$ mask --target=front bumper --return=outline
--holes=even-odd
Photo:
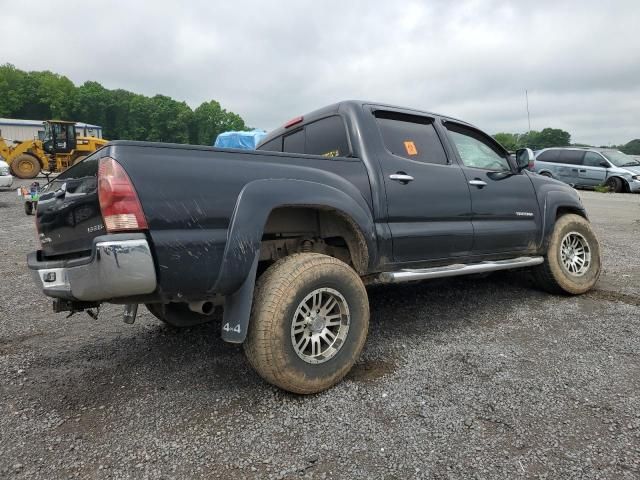
[[[156,272],[150,247],[144,234],[115,234],[102,236],[94,239],[91,256],[76,259],[50,261],[42,259],[41,251],[33,252],[28,255],[27,262],[35,282],[47,296],[69,300],[90,301],[107,301],[115,299],[150,294],[157,288]]]
[[[636,193],[640,192],[640,181],[636,180],[632,180],[627,182],[629,186],[630,192],[635,193]]]
[[[12,186],[13,182],[13,176],[9,175],[5,175],[7,176],[0,176],[0,188],[8,188]]]

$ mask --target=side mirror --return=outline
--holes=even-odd
[[[518,172],[528,168],[532,169],[534,165],[535,157],[533,151],[529,148],[525,148],[516,150],[516,161]]]
[[[605,168],[609,168],[610,166],[606,161],[602,160],[600,163],[600,167],[601,166]]]

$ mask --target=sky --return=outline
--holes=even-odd
[[[528,93],[531,129],[550,127],[569,130],[573,142],[607,145],[624,143],[640,136],[640,0],[576,1],[519,0],[397,1],[354,0],[236,1],[193,0],[171,1],[62,1],[0,0],[3,39],[0,43],[0,63],[11,63],[23,70],[48,70],[68,76],[76,85],[92,79],[111,89],[120,88],[147,95],[164,94],[194,106],[214,98],[226,109],[240,114],[248,125],[269,130],[298,115],[340,100],[357,99],[396,104],[440,113],[463,119],[492,134],[502,131],[525,133],[528,129],[525,89]]]

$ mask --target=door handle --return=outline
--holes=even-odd
[[[585,169],[581,169],[580,168],[579,173],[585,173],[588,171]]]
[[[479,179],[474,179],[467,182],[471,185],[475,186],[479,188],[482,188],[488,184],[484,181]]]
[[[414,180],[414,177],[403,172],[397,172],[397,173],[389,175],[389,178],[395,181],[398,181],[405,184],[409,182]]]

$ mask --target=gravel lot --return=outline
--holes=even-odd
[[[550,296],[533,288],[526,272],[497,273],[487,278],[462,278],[371,289],[371,329],[362,359],[345,381],[328,392],[310,397],[292,396],[265,384],[249,368],[239,347],[221,342],[218,324],[176,332],[166,329],[144,309],[133,327],[121,323],[121,307],[106,306],[97,321],[84,314],[68,318],[50,312],[50,302],[34,287],[25,265],[25,254],[36,247],[33,217],[26,217],[14,190],[0,194],[0,478],[385,478],[640,478],[640,195],[581,193],[602,242],[605,271],[596,290],[579,298]]]

